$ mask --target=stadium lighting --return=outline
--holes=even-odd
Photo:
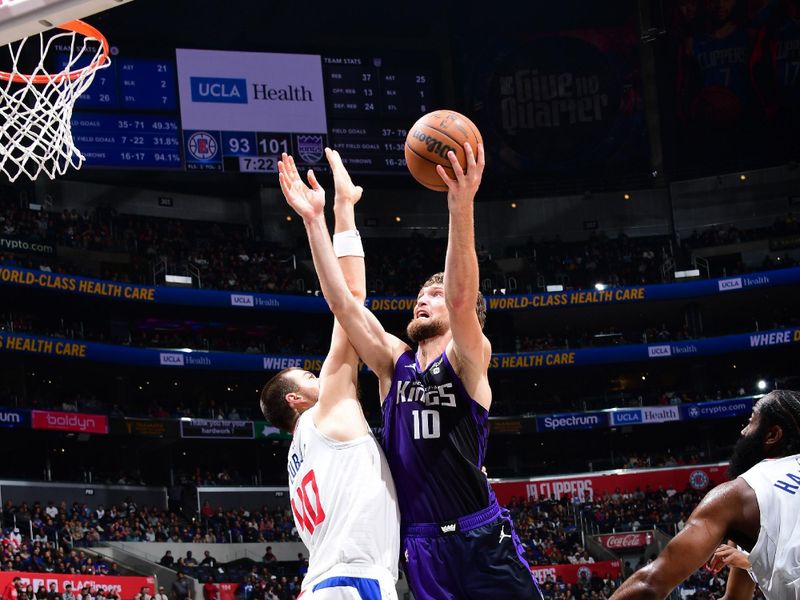
[[[546,287],[546,291],[549,292],[562,292],[564,288],[563,289],[563,285],[547,285]]]
[[[694,269],[690,270],[680,271],[675,271],[674,277],[677,279],[693,277],[699,277],[700,273],[699,269]]]
[[[512,202],[511,204],[511,208],[514,209],[516,209],[518,205],[517,204],[516,202]]]
[[[182,285],[192,285],[192,277],[167,274],[165,276],[165,282],[168,283]]]
[[[760,391],[764,391],[767,387],[767,382],[764,380],[759,380],[757,383],[757,387]]]
[[[606,284],[602,283],[596,283],[595,286],[594,286],[596,290],[601,291],[605,290],[607,286]]]

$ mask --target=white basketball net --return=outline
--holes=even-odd
[[[74,104],[92,83],[96,70],[109,66],[110,60],[100,61],[104,50],[97,40],[74,31],[59,31],[54,34],[50,32],[32,36],[6,46],[11,67],[7,67],[7,59],[3,59],[2,67],[9,71],[0,78],[0,170],[13,182],[23,174],[35,181],[41,172],[47,174],[51,179],[64,174],[70,166],[78,170],[86,159],[74,144],[70,126]],[[50,73],[46,64],[55,64],[57,55],[67,61],[63,68]],[[30,68],[34,61],[30,59],[32,53],[39,56],[37,66]]]

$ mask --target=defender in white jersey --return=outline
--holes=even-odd
[[[308,371],[293,367],[280,372],[267,383],[261,395],[261,407],[265,417],[275,425],[294,434],[288,457],[288,473],[291,505],[297,529],[310,554],[308,572],[302,584],[301,600],[396,600],[395,582],[398,576],[399,546],[399,512],[394,484],[385,456],[367,424],[357,397],[358,358],[342,327],[334,321],[331,345],[318,378]],[[353,185],[337,152],[325,150],[333,173],[336,192],[334,207],[336,218],[334,244],[346,284],[361,303],[365,300],[364,252],[355,227],[353,208],[361,197],[362,189]],[[302,181],[291,157],[284,155],[279,163],[279,177],[282,190],[297,211],[324,206],[324,192],[309,170],[310,188]]]
[[[717,487],[704,498],[690,516],[685,527],[667,546],[655,561],[630,577],[613,596],[612,600],[624,599],[665,598],[675,587],[707,562],[721,542],[730,540],[749,553],[750,573],[745,569],[731,567],[728,577],[725,599],[751,599],[757,583],[767,600],[799,600],[800,589],[800,393],[777,389],[755,403],[751,417],[734,449],[729,468],[732,480]]]

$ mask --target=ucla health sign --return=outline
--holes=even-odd
[[[609,412],[609,422],[612,427],[618,426],[661,423],[681,420],[680,410],[678,406],[645,406],[631,409],[614,409]]]
[[[220,51],[186,49],[176,49],[182,127],[185,131],[196,130],[208,132],[280,132],[327,133],[321,56],[316,55]]]

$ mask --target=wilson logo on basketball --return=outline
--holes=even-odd
[[[412,133],[412,137],[425,144],[427,151],[437,155],[443,158],[447,157],[448,152],[452,151],[456,151],[456,147],[448,145],[437,139],[419,130],[414,130]]]

